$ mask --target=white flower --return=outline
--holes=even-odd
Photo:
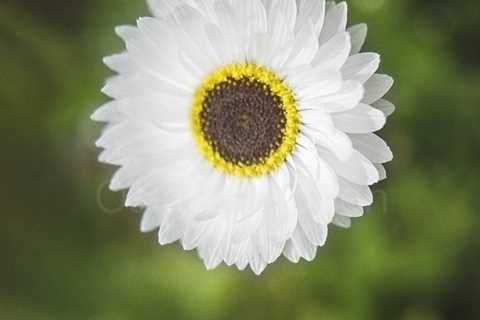
[[[375,74],[380,62],[379,54],[360,52],[368,29],[363,23],[347,29],[347,4],[312,0],[149,0],[154,17],[140,18],[136,26],[121,26],[115,30],[126,43],[126,52],[105,58],[105,63],[119,74],[108,80],[103,92],[113,100],[97,110],[91,118],[108,124],[96,145],[103,148],[100,161],[120,166],[110,184],[112,190],[129,189],[126,206],[146,208],[140,227],[145,232],[157,229],[161,245],[179,240],[185,250],[196,249],[209,270],[224,262],[244,270],[248,264],[257,275],[282,254],[293,262],[315,259],[317,247],[325,245],[329,224],[350,227],[350,218],[362,216],[364,207],[373,204],[369,186],[386,177],[383,164],[393,158],[387,143],[373,133],[385,125],[386,117],[394,111],[393,105],[382,98],[394,83],[389,76]]]

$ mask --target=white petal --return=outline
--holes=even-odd
[[[380,56],[375,53],[363,53],[350,56],[345,64],[342,68],[342,72],[345,79],[357,81],[361,83],[364,83],[375,73],[379,66],[380,62]]]
[[[233,8],[228,1],[216,1],[214,4],[215,11],[218,18],[218,25],[224,34],[226,38],[231,40],[231,44],[237,48],[237,43],[236,45],[238,35],[237,26],[235,22],[235,13]]]
[[[259,264],[269,263],[275,261],[279,257],[281,253],[283,248],[284,242],[277,242],[272,239],[269,235],[269,228],[268,224],[262,223],[260,229],[252,236],[251,241],[251,247],[247,253],[248,255],[248,259],[250,264],[255,263],[261,263]]]
[[[299,223],[304,232],[306,237],[313,245],[318,246],[324,246],[326,242],[328,234],[328,229],[327,225],[320,223],[315,222],[310,215],[306,214],[299,217]],[[329,223],[333,220],[334,216],[333,213]]]
[[[154,97],[160,94],[171,95],[183,97],[191,95],[192,89],[185,84],[179,84],[151,74],[137,74],[133,77],[115,76],[108,79],[105,85],[102,89],[102,92],[113,99],[118,99],[140,97],[144,98],[147,97]]]
[[[259,232],[250,242],[250,246],[246,249],[248,264],[249,262],[250,267],[255,274],[258,275],[264,270],[268,263],[276,260],[281,253],[283,248],[283,244],[278,245],[268,241],[269,240],[265,237],[265,233]]]
[[[293,43],[293,49],[291,53],[289,58],[286,63],[285,66],[289,68],[293,68],[304,65],[309,65],[317,54],[319,46],[317,38],[314,30],[314,26],[312,22],[305,24],[303,28],[297,33],[295,39]]]
[[[153,14],[159,17],[164,17],[170,14],[174,11],[176,7],[181,5],[182,4],[187,2],[189,0],[147,0],[150,9]]]
[[[211,70],[223,62],[218,59],[207,37],[204,27],[206,23],[205,18],[196,10],[191,7],[181,7],[183,8],[176,13],[176,18],[168,20],[168,25],[171,30],[169,35],[175,39],[174,43],[178,46],[179,50],[185,54],[190,61],[194,61],[197,67],[202,69],[206,73],[211,72]],[[175,62],[176,57],[172,58]],[[166,60],[167,63],[171,61]]]
[[[376,74],[370,78],[365,84],[365,95],[362,101],[366,104],[370,104],[382,98],[391,88],[394,82],[393,78],[387,75]]]
[[[292,237],[292,239],[287,242],[285,246],[284,253],[285,257],[291,261],[295,263],[299,262],[299,259],[302,258],[308,261],[313,261],[316,255],[317,250],[317,246],[316,246],[309,241],[301,228],[298,226]]]
[[[268,32],[273,41],[277,47],[282,47],[293,33],[296,21],[296,16],[297,12],[295,0],[276,0],[272,5],[268,14]]]
[[[121,26],[117,26],[115,29],[116,34],[122,39],[126,42],[127,42],[140,38],[140,33],[138,29],[133,26],[123,25]]]
[[[309,66],[286,70],[282,74],[291,87],[295,92],[298,102],[302,105],[300,109],[301,109],[305,106],[304,101],[317,96],[323,96],[335,93],[341,89],[342,83],[343,81],[341,72],[337,70],[325,70],[313,68]]]
[[[252,0],[247,0],[245,1],[235,1],[223,3],[219,2],[215,4],[217,13],[219,17],[220,27],[226,26],[225,30],[222,29],[222,33],[226,32],[225,37],[228,40],[232,42],[232,46],[238,48],[237,54],[239,59],[245,59],[246,55],[254,44],[256,35],[265,33],[267,29],[267,18],[265,9],[263,5],[260,1]],[[220,16],[223,12],[225,16]],[[226,21],[227,18],[231,21]]]
[[[294,263],[298,263],[300,260],[301,256],[299,251],[293,244],[292,240],[289,240],[286,244],[283,252],[284,256],[290,261]]]
[[[247,58],[262,64],[267,65],[274,69],[284,64],[284,63],[288,57],[288,54],[273,55],[277,48],[275,44],[274,44],[272,39],[266,34],[260,34],[255,36],[254,41],[249,49]]]
[[[344,161],[340,161],[334,157],[331,153],[321,150],[319,150],[320,155],[324,160],[328,162],[331,167],[335,170],[338,175],[354,183],[361,185],[370,185],[376,183],[379,179],[378,172],[370,161],[358,151],[354,150],[351,156],[348,160]]]
[[[232,241],[234,244],[238,244],[248,240],[252,235],[258,231],[260,225],[263,221],[263,214],[264,216],[263,210],[255,213],[248,216],[240,221],[236,221],[235,228],[233,231],[232,237]]]
[[[250,241],[245,241],[241,243],[231,243],[229,247],[225,256],[224,261],[228,266],[231,266],[235,264],[242,259],[245,255],[245,250],[249,244]]]
[[[158,235],[158,240],[161,245],[164,245],[172,243],[180,239],[183,235],[184,231],[186,227],[186,222],[183,213],[176,211],[170,210],[165,212],[162,223],[159,230]]]
[[[336,127],[341,130],[348,133],[369,133],[377,131],[384,127],[386,119],[383,113],[377,109],[365,104],[360,104],[352,109],[345,112],[331,114]]]
[[[233,2],[234,8],[236,15],[241,18],[240,23],[246,33],[247,39],[253,36],[253,35],[266,32],[268,27],[267,14],[264,6],[261,1],[255,0],[243,0]]]
[[[225,238],[228,233],[228,223],[219,219],[217,221],[211,222],[210,227],[205,233],[201,240],[202,242],[199,248],[199,255],[203,260],[207,269],[212,270],[216,268],[223,260],[226,254],[226,244],[228,243]]]
[[[150,122],[163,129],[173,129],[181,127],[187,130],[189,122],[189,100],[167,95],[163,95],[154,100],[152,99],[129,99],[117,100],[117,108],[119,111],[133,119],[141,121]]]
[[[395,110],[395,106],[390,102],[386,100],[382,99],[379,100],[372,104],[372,106],[380,110],[384,113],[386,117],[388,117],[393,114]]]
[[[326,196],[333,199],[338,195],[339,191],[339,187],[336,173],[330,165],[325,161],[321,158],[319,158],[318,172],[316,178],[316,182],[318,189],[322,191]]]
[[[123,53],[117,54],[112,55],[104,58],[103,61],[105,65],[106,65],[112,70],[118,73],[124,74],[126,75],[133,74],[136,72],[135,67],[135,65],[128,54],[128,53],[124,52]]]
[[[349,32],[351,36],[352,44],[351,55],[356,54],[360,52],[365,42],[368,30],[368,28],[366,24],[362,23],[353,26],[348,29],[348,33]]]
[[[248,248],[250,247],[250,244],[249,244],[242,254],[240,255],[235,264],[237,266],[238,270],[242,271],[245,270],[249,263],[247,254],[244,252],[247,252],[247,250],[252,250]],[[251,242],[247,242],[249,243]]]
[[[172,152],[177,152],[178,155],[184,155],[178,152],[186,147],[194,146],[189,133],[169,133],[154,127],[147,123],[137,123],[129,121],[110,127],[101,137],[96,143],[98,147],[106,148],[100,160],[114,164],[122,164],[121,159],[131,157],[144,157],[144,159],[153,156],[159,156],[163,154],[168,155]]]
[[[330,39],[336,34],[342,31],[345,31],[347,23],[347,6],[345,2],[342,2],[333,6],[329,6],[326,13],[324,25],[320,35],[319,42],[324,43]]]
[[[355,205],[341,200],[340,199],[336,199],[335,201],[335,205],[336,213],[343,216],[353,218],[355,218],[363,216],[364,212],[364,210],[362,206]]]
[[[224,34],[220,28],[216,25],[212,23],[208,23],[205,27],[205,31],[210,44],[214,50],[216,54],[218,61],[223,59],[227,62],[232,61],[235,55],[235,48],[229,41],[229,40],[224,37]]]
[[[114,191],[118,191],[127,189],[132,186],[135,181],[145,175],[149,169],[155,170],[152,168],[162,166],[158,164],[153,165],[146,160],[143,161],[137,160],[138,161],[130,160],[121,167],[121,168],[116,171],[111,180],[109,186],[110,190]]]
[[[185,230],[184,236],[181,240],[182,246],[185,250],[192,250],[196,248],[200,245],[201,240],[205,233],[208,229],[207,223],[202,223],[189,221]]]
[[[181,138],[175,139],[171,136],[159,134],[155,134],[150,136],[133,139],[124,142],[119,141],[117,146],[109,147],[104,151],[99,159],[100,161],[116,165],[123,165],[127,163],[132,159],[145,159],[149,160],[153,158],[157,161],[159,167],[175,158],[174,154],[178,157],[189,153],[191,150],[184,153],[180,152],[185,150],[183,143],[187,143],[192,147],[194,145],[189,143],[188,138],[184,139]],[[174,145],[169,143],[173,140],[179,144]],[[168,142],[162,139],[171,139]]]
[[[318,167],[318,159],[317,161],[318,156],[317,151],[313,142],[304,135],[300,135],[297,141],[297,146],[294,152],[294,157],[299,160],[296,162],[301,170],[307,175],[311,175],[316,176]]]
[[[291,237],[297,223],[297,216],[298,214],[293,197],[288,198],[290,195],[286,193],[277,186],[273,179],[270,179],[270,198],[271,202],[269,206],[265,208],[264,215],[264,219],[263,223],[268,227],[269,240],[278,242],[284,241]]]
[[[310,233],[311,229],[308,228],[314,228],[319,229],[320,225],[327,226],[331,221],[335,213],[333,198],[329,198],[326,192],[317,188],[312,178],[304,175],[299,176],[299,185],[296,194],[296,201],[298,209],[298,217],[300,224],[311,241],[318,245],[323,244],[318,239],[312,240]],[[319,233],[315,233],[318,238],[321,234]],[[310,226],[313,224],[319,226]]]
[[[148,136],[165,133],[157,128],[152,124],[138,121],[125,121],[111,127],[107,130],[105,130],[99,139],[95,143],[97,147],[105,148],[109,147],[113,148],[120,145],[123,145],[130,140],[135,140],[142,137]]]
[[[393,159],[393,155],[390,149],[384,140],[374,134],[363,134],[359,135],[350,135],[354,148],[361,152],[364,155],[371,161],[374,163],[385,163],[390,161]]]
[[[306,23],[309,21],[313,22],[314,26],[315,33],[318,37],[322,29],[325,16],[325,1],[323,0],[314,1],[306,0],[300,0],[298,6],[298,13],[296,26],[294,31],[297,32],[302,28],[304,23]]]
[[[292,182],[292,178],[288,169],[287,165],[282,165],[276,170],[272,173],[271,172],[271,177],[275,183],[282,192],[284,195],[286,200],[289,200],[293,198],[293,196],[295,189],[295,185],[293,180]]]
[[[334,154],[338,159],[343,160],[347,160],[352,155],[353,149],[351,141],[349,137],[344,133],[336,129],[333,134],[326,130],[321,130],[321,126],[311,127],[304,126],[301,130],[306,135],[314,141],[317,146],[324,148],[328,150]]]
[[[116,107],[117,104],[116,101],[110,101],[97,109],[91,116],[91,119],[98,122],[102,122],[117,123],[122,121],[125,120],[126,116],[119,111]]]
[[[332,223],[337,226],[343,228],[349,229],[351,226],[351,219],[348,217],[337,215],[334,218]]]
[[[252,260],[249,265],[252,270],[257,276],[261,274],[265,269],[267,265],[267,263],[258,256],[255,256]]]
[[[385,180],[387,177],[387,173],[385,167],[381,164],[374,164],[374,165],[377,169],[379,173],[380,181],[383,180]]]
[[[141,231],[145,233],[150,232],[156,229],[162,224],[163,216],[166,214],[165,209],[159,208],[149,207],[151,208],[147,208],[143,214],[140,227]]]
[[[180,185],[181,190],[179,195],[177,196],[185,202],[184,209],[189,212],[196,221],[207,220],[211,220],[224,213],[225,209],[218,203],[223,203],[219,196],[223,196],[222,191],[226,186],[226,180],[224,175],[209,164],[204,159],[200,159],[196,169],[196,174],[190,176],[188,184],[180,182],[174,182]],[[218,197],[216,201],[211,201],[213,197]]]
[[[177,48],[178,44],[175,39],[171,34],[171,29],[168,23],[159,20],[154,18],[148,17],[142,17],[137,20],[138,29],[142,35],[137,37],[139,39],[145,40],[156,46],[156,47],[161,49],[164,54],[166,53],[168,57],[174,56],[174,52]],[[131,39],[126,41],[127,43],[131,43],[136,45],[140,45],[139,42],[134,42],[135,39]]]
[[[339,182],[340,188],[339,198],[344,201],[349,203],[361,206],[370,206],[373,202],[373,196],[371,191],[368,186],[360,185],[355,184],[346,180],[342,178],[339,178]]]
[[[147,150],[143,152],[147,156],[144,156],[136,151],[137,147],[135,146],[131,154],[127,149],[124,153],[123,158],[121,155],[117,156],[119,160],[112,163],[122,166],[115,173],[112,178],[109,187],[113,191],[118,191],[126,189],[132,186],[136,180],[141,179],[155,170],[160,169],[175,161],[180,157],[189,157],[192,152],[191,148],[195,146],[192,145],[176,146],[169,148],[160,147],[161,152],[157,153],[150,145],[146,146]],[[105,152],[108,160],[114,153],[108,149]],[[115,151],[115,153],[121,154],[121,151]]]
[[[176,10],[184,6],[188,6],[194,8],[200,12],[205,15],[209,15],[212,19],[214,16],[209,9],[212,1],[208,0],[146,0],[152,13],[156,16],[160,18],[165,18],[171,15],[176,13]]]
[[[345,63],[349,55],[351,46],[350,41],[350,35],[346,32],[341,32],[333,37],[325,43],[321,45],[312,62],[312,65],[316,68],[337,70],[341,68]]]
[[[310,106],[315,106],[320,108],[324,108],[328,112],[335,113],[345,111],[352,109],[357,106],[362,99],[364,92],[363,86],[359,83],[355,81],[345,81],[339,91],[328,95],[305,99],[304,103]]]
[[[201,13],[205,20],[210,21],[216,21],[217,17],[216,13],[215,12],[214,5],[215,1],[209,0],[188,0],[191,4],[189,5],[195,8]]]
[[[190,178],[199,174],[205,174],[198,170],[199,165],[199,161],[192,156],[181,156],[174,162],[157,169],[148,171],[145,175],[134,182],[128,192],[125,203],[127,207],[145,206],[149,204],[160,205],[168,207],[178,203],[182,198],[185,185],[180,182]],[[186,210],[181,209],[182,212]]]
[[[137,19],[137,24],[141,35],[136,39],[132,39],[126,42],[128,54],[138,67],[139,71],[171,83],[179,87],[191,87],[196,85],[198,79],[194,78],[179,64],[178,55],[178,43],[172,35],[172,31],[166,23],[153,18],[146,17]]]
[[[301,118],[303,124],[309,127],[318,129],[328,133],[335,134],[335,127],[334,123],[330,114],[321,109],[313,109],[301,111]]]

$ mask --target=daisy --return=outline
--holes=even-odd
[[[179,241],[185,250],[196,249],[209,270],[224,262],[242,270],[249,266],[257,275],[282,255],[293,262],[314,259],[317,249],[325,244],[330,224],[349,228],[352,218],[362,216],[365,207],[372,204],[371,185],[386,177],[382,164],[392,160],[392,153],[386,143],[374,133],[382,128],[395,107],[383,98],[394,82],[390,76],[375,74],[381,58],[376,53],[360,53],[368,29],[364,23],[347,29],[347,4],[317,0],[149,0],[154,17],[139,18],[136,26],[120,26],[115,31],[126,42],[126,51],[106,58],[104,63],[118,74],[108,80],[102,91],[113,99],[94,113],[92,119],[107,124],[96,146],[103,148],[99,160],[120,167],[109,184],[112,191],[129,189],[125,206],[145,208],[140,228],[145,233],[158,229],[159,243],[163,245]]]

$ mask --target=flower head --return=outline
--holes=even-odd
[[[395,107],[382,98],[394,83],[389,76],[375,74],[381,60],[376,53],[359,53],[368,29],[362,24],[347,29],[347,5],[316,0],[149,0],[154,17],[140,18],[136,26],[120,26],[115,31],[127,43],[125,52],[105,58],[105,63],[119,74],[108,80],[103,92],[113,100],[97,110],[91,118],[108,123],[97,145],[103,149],[100,160],[120,167],[111,181],[111,190],[128,189],[126,206],[146,208],[140,225],[143,232],[158,229],[159,243],[164,244],[180,241],[185,250],[197,249],[207,268],[211,269],[223,262],[244,269],[249,265],[257,275],[282,254],[293,262],[315,259],[317,247],[325,245],[329,225],[350,226],[350,218],[362,216],[364,207],[373,202],[369,186],[386,177],[383,163],[392,160],[392,154],[386,143],[373,133],[381,129]]]

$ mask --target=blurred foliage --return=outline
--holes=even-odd
[[[113,34],[114,25],[135,22],[136,17],[148,14],[143,1],[111,0],[94,1],[38,0],[1,0],[0,5],[0,102],[1,170],[0,199],[3,206],[0,228],[0,248],[3,258],[0,267],[0,319],[36,320],[49,319],[115,320],[132,319],[295,319],[361,320],[390,319],[413,320],[480,319],[480,269],[479,213],[480,167],[477,162],[480,156],[480,38],[480,3],[476,0],[455,1],[451,0],[350,0],[350,19],[354,22],[367,21],[370,29],[367,48],[383,54],[382,71],[393,75],[397,82],[389,98],[399,107],[383,134],[392,145],[397,158],[389,168],[390,179],[376,187],[376,205],[348,231],[332,228],[328,242],[313,263],[290,264],[283,259],[270,267],[261,277],[222,266],[214,272],[206,271],[194,252],[183,252],[175,245],[164,247],[156,246],[154,234],[142,235],[138,232],[139,215],[120,208],[122,195],[109,193],[104,185],[114,169],[97,164],[93,143],[101,128],[89,120],[89,114],[106,99],[99,91],[105,78],[112,74],[101,64],[101,57],[120,50],[123,44]]]

